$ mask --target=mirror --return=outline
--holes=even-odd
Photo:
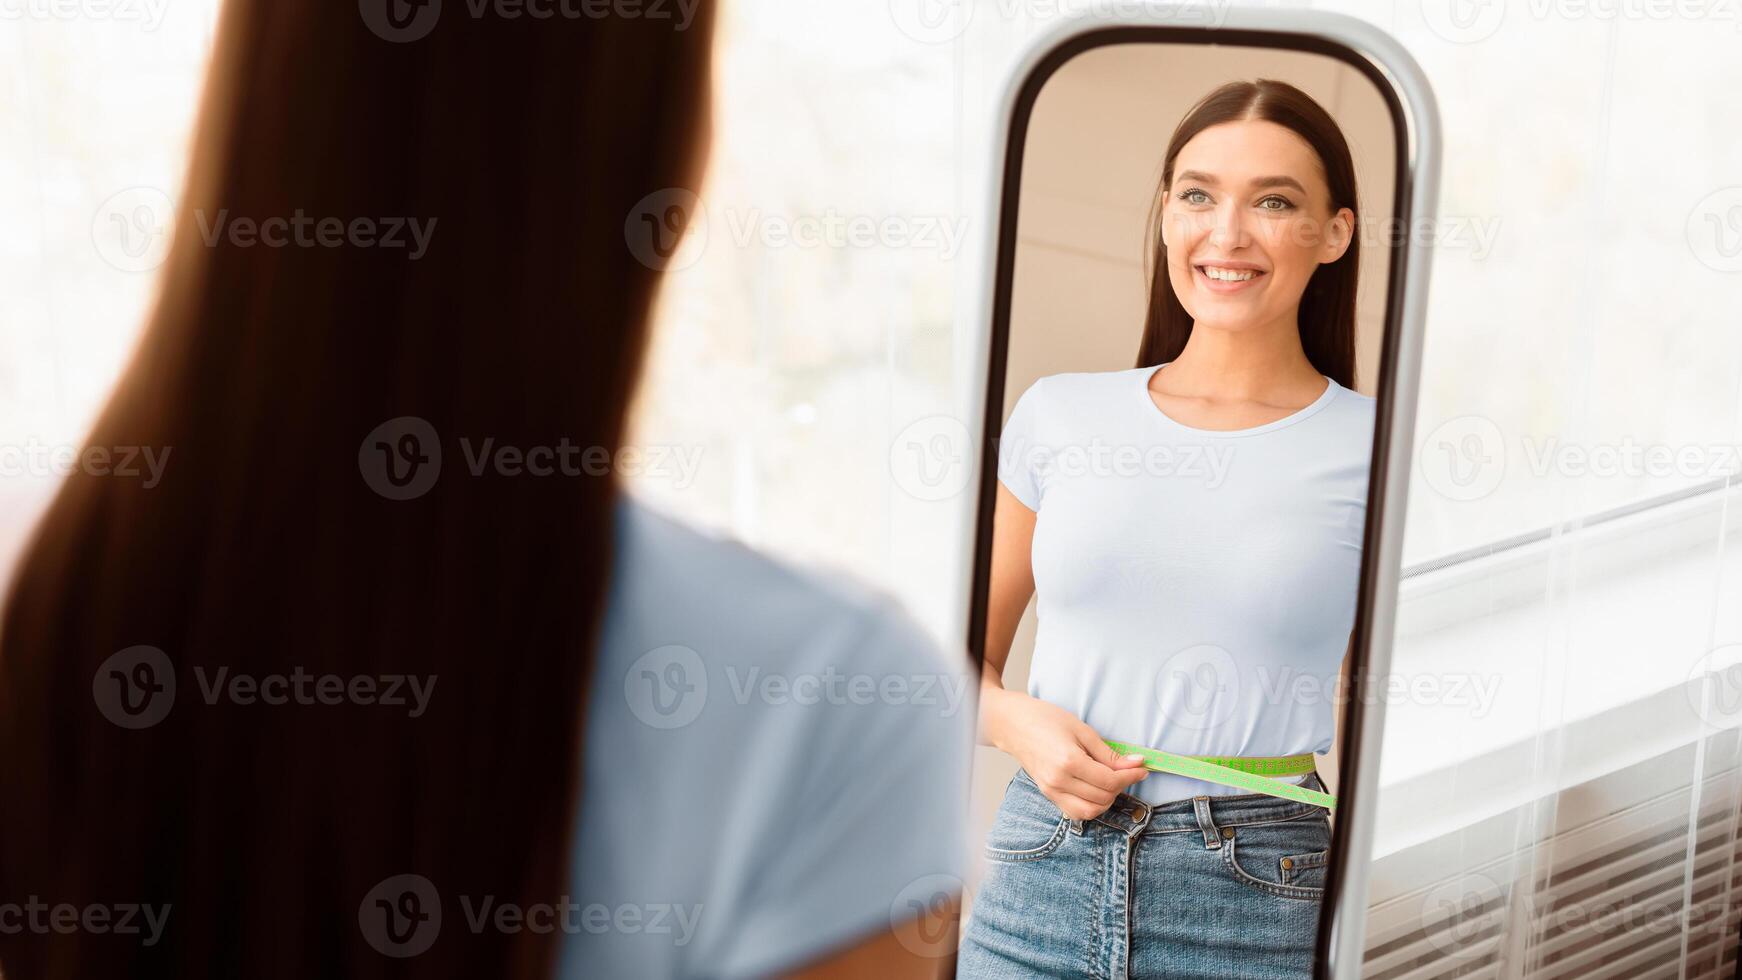
[[[956,974],[967,979],[1018,976],[1293,977],[1355,975],[1364,890],[1361,864],[1376,760],[1377,706],[1365,694],[1386,666],[1420,321],[1425,278],[1419,228],[1430,216],[1432,109],[1412,63],[1371,28],[1320,14],[1250,11],[1250,17],[1300,17],[1310,31],[1070,24],[1042,42],[1012,80],[1000,160],[976,555],[968,645],[984,666],[971,827],[981,857],[968,889]]]

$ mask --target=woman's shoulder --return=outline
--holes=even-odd
[[[1107,371],[1063,372],[1040,376],[1023,389],[1019,399],[1029,411],[1042,413],[1045,418],[1054,419],[1074,418],[1088,420],[1102,419],[1108,411],[1121,412],[1128,407],[1143,383],[1143,374],[1153,368],[1139,368]]]
[[[608,618],[608,635],[627,642],[629,651],[659,638],[707,651],[716,664],[736,661],[769,669],[802,669],[805,661],[822,662],[841,655],[848,647],[861,665],[869,657],[877,669],[937,669],[942,653],[892,595],[843,571],[767,555],[723,533],[693,524],[627,492],[618,498],[617,551]],[[880,636],[880,642],[867,643],[870,634]]]
[[[1140,375],[1155,368],[1140,368],[1094,371],[1060,372],[1039,377],[1031,383],[1030,390],[1044,390],[1049,396],[1055,394],[1068,395],[1104,394],[1128,389],[1141,381]]]
[[[1370,432],[1376,418],[1376,398],[1343,386],[1333,380],[1332,384],[1337,386],[1336,397],[1330,402],[1331,417],[1340,419],[1352,427],[1363,429]]]

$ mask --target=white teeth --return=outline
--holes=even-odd
[[[1245,281],[1256,277],[1258,273],[1253,270],[1238,271],[1216,267],[1203,267],[1205,274],[1210,278],[1223,281]]]

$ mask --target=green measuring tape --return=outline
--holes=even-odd
[[[1185,756],[1112,740],[1103,739],[1118,754],[1142,756],[1146,769],[1189,777],[1334,810],[1336,801],[1333,795],[1278,781],[1276,777],[1304,774],[1315,770],[1313,754],[1276,757]]]

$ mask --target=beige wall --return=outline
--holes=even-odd
[[[1372,395],[1388,270],[1383,246],[1394,190],[1394,138],[1381,94],[1356,71],[1323,56],[1248,48],[1159,45],[1122,45],[1094,50],[1072,60],[1049,80],[1036,102],[1024,158],[1004,412],[1006,417],[1023,391],[1039,377],[1062,372],[1133,368],[1145,304],[1144,228],[1170,134],[1190,105],[1221,83],[1242,78],[1277,78],[1303,89],[1338,120],[1354,155],[1362,226],[1361,280],[1357,308],[1357,389]],[[981,746],[976,759],[972,809],[977,841],[989,826],[1016,762],[998,750]],[[1004,672],[1006,687],[1025,688],[1035,626],[1032,603],[1022,622]]]

